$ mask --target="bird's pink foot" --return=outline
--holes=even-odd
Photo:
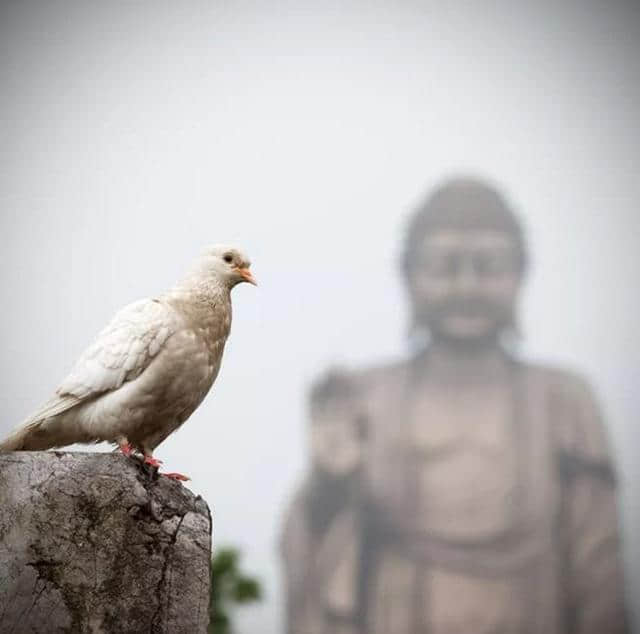
[[[160,473],[159,475],[175,480],[183,482],[189,481],[191,479],[187,476],[179,473],[174,472],[171,472],[167,473]]]
[[[144,463],[157,468],[162,464],[161,460],[157,459],[151,455],[145,455],[143,461]]]
[[[132,455],[134,451],[133,447],[127,442],[124,442],[119,444],[119,449],[124,455],[128,457]]]

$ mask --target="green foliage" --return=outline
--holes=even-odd
[[[211,568],[210,621],[208,634],[233,634],[233,628],[231,618],[234,606],[259,601],[262,597],[262,590],[259,582],[255,579],[246,575],[239,570],[240,553],[234,548],[222,548],[217,551],[212,560]]]

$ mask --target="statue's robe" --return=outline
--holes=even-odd
[[[513,414],[488,434],[456,430],[430,413],[415,386],[415,364],[405,363],[366,371],[354,376],[356,408],[369,424],[362,496],[337,511],[321,535],[310,532],[305,512],[305,487],[300,491],[289,512],[283,537],[289,634],[577,634],[620,634],[626,631],[614,475],[604,428],[592,392],[582,379],[568,372],[509,361]]]

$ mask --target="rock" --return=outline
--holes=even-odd
[[[207,632],[209,599],[211,540],[211,517],[206,503],[179,483],[159,476],[134,460],[117,454],[54,452],[15,452],[0,454],[0,632],[17,634],[98,633],[194,634]]]

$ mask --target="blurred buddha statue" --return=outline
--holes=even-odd
[[[515,352],[519,335],[516,308],[528,261],[523,229],[500,193],[480,181],[458,178],[439,187],[411,219],[401,263],[411,307],[411,337],[415,350],[408,360],[354,372],[331,372],[317,383],[311,396],[311,433],[312,469],[288,511],[282,541],[290,634],[619,634],[626,632],[614,471],[600,412],[586,380],[567,370],[526,363]]]

